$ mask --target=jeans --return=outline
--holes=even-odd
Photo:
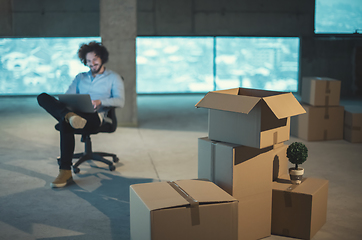
[[[75,147],[75,142],[74,131],[75,131],[67,121],[65,121],[65,117],[67,113],[71,112],[65,105],[55,98],[45,93],[41,93],[37,98],[39,105],[43,108],[57,120],[58,120],[60,129],[60,156],[59,165],[60,169],[71,170],[73,155]],[[100,125],[100,120],[97,112],[91,113],[86,113],[76,112],[76,114],[87,120],[85,127],[80,131],[85,133],[97,129]]]

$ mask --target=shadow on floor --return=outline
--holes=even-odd
[[[17,237],[24,235],[24,239],[73,239],[77,240],[82,239],[102,239],[102,235],[107,239],[130,239],[130,230],[129,189],[130,185],[155,181],[153,179],[131,178],[122,177],[109,172],[94,170],[98,173],[84,174],[78,174],[74,183],[64,188],[56,189],[50,189],[49,184],[54,178],[47,175],[22,168],[5,164],[1,164],[0,169],[10,171],[14,174],[20,174],[29,181],[39,182],[39,180],[45,182],[45,186],[26,190],[6,196],[0,197],[0,223],[7,225],[7,228],[13,228]],[[86,184],[91,187],[92,191],[87,190]],[[109,229],[105,233],[104,229]],[[18,179],[22,181],[25,179]]]

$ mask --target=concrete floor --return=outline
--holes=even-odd
[[[0,239],[12,240],[55,239],[103,239],[129,239],[129,188],[131,184],[156,181],[197,178],[197,138],[207,136],[207,111],[203,109],[195,109],[194,105],[201,99],[203,95],[184,95],[168,96],[138,96],[138,108],[139,128],[128,128],[120,127],[114,134],[100,134],[92,138],[93,150],[115,152],[120,158],[116,171],[110,172],[105,164],[90,162],[80,166],[81,172],[74,176],[75,183],[63,189],[51,189],[48,184],[56,177],[58,170],[56,158],[59,154],[59,133],[53,129],[56,121],[37,105],[35,97],[23,98],[0,97]],[[362,239],[362,144],[352,144],[343,140],[323,142],[308,142],[292,137],[287,143],[298,141],[304,142],[309,149],[309,158],[303,165],[306,171],[305,177],[323,178],[330,180],[327,222],[313,239],[320,240]],[[76,152],[83,151],[83,144],[76,137]],[[342,101],[343,104],[362,105],[362,101]],[[282,236],[270,236],[267,240],[290,239]]]

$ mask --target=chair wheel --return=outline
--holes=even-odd
[[[119,158],[117,157],[113,157],[113,162],[115,163],[119,162]]]
[[[113,165],[110,165],[109,168],[110,171],[113,171],[117,168]]]
[[[76,174],[80,172],[80,169],[77,167],[73,167],[73,172]]]

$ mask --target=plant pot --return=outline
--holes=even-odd
[[[296,168],[289,168],[289,173],[292,184],[294,184],[299,185],[301,182],[303,177],[304,171],[304,169],[302,168],[294,169]]]

